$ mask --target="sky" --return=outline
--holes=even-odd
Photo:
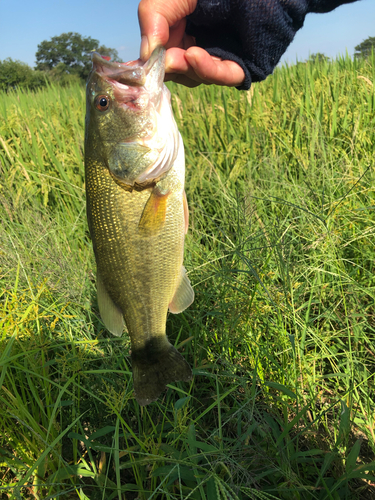
[[[138,0],[56,0],[0,0],[0,61],[8,57],[25,62],[34,67],[38,43],[65,32],[75,32],[98,39],[100,43],[118,50],[119,55],[124,61],[137,59],[139,55],[140,37],[137,15]],[[304,26],[298,33],[280,62],[294,63],[297,59],[303,61],[311,54],[319,52],[333,58],[348,51],[351,56],[354,52],[354,47],[370,36],[375,36],[375,0],[361,0],[354,3],[341,6],[331,13],[325,14],[307,14]]]

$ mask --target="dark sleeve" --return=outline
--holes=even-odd
[[[296,33],[303,25],[306,14],[311,12],[320,13],[328,12],[343,4],[350,3],[357,0],[199,0],[194,12],[189,16],[186,31],[195,37],[197,45],[205,49],[212,55],[237,62],[243,69],[245,73],[245,79],[239,90],[246,90],[250,88],[251,83],[263,80],[272,72],[294,37]]]

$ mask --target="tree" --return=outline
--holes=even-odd
[[[110,57],[112,61],[121,62],[123,62],[121,58],[120,60],[118,53],[116,49],[109,48],[104,45],[102,45],[95,49],[99,54]]]
[[[375,37],[369,37],[361,43],[359,45],[355,46],[355,52],[354,56],[358,58],[359,57],[368,57],[371,55],[372,49],[375,53]]]
[[[0,61],[0,90],[6,91],[18,88],[26,88],[33,90],[39,87],[46,85],[47,81],[46,74],[40,71],[35,71],[25,63],[20,61],[14,61],[10,58]]]
[[[307,61],[310,62],[314,63],[317,62],[329,62],[330,58],[324,54],[319,52],[318,53],[314,53],[309,55],[309,57]]]
[[[81,78],[86,79],[91,69],[91,62],[90,53],[95,50],[102,54],[122,62],[118,57],[117,50],[106,47],[104,45],[100,46],[99,41],[90,37],[84,37],[78,33],[68,32],[70,33],[64,33],[58,36],[52,37],[50,41],[45,40],[38,45],[38,49],[36,53],[36,60],[37,62],[36,69],[41,70],[51,70],[59,65],[60,73],[62,69],[67,73],[78,75]]]
[[[51,82],[56,83],[63,86],[67,86],[76,83],[82,83],[82,81],[78,74],[72,73],[67,72],[65,64],[61,62],[56,65],[51,71],[45,72],[48,76]]]

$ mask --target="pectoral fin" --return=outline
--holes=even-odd
[[[174,314],[178,314],[184,310],[192,304],[194,300],[194,291],[192,287],[189,279],[186,274],[186,269],[182,266],[181,270],[180,281],[179,285],[176,291],[171,303],[169,305],[169,311]]]
[[[153,190],[144,208],[138,227],[141,234],[145,236],[151,236],[158,233],[163,228],[166,218],[167,202],[170,192],[168,191],[164,191],[160,188],[157,185]]]
[[[122,312],[111,299],[107,291],[101,278],[99,273],[97,273],[97,296],[99,309],[101,318],[105,326],[113,335],[117,336],[121,336],[123,332],[125,323]]]

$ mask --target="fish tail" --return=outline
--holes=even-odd
[[[138,403],[142,406],[147,405],[156,400],[165,389],[167,384],[178,381],[189,381],[192,377],[192,372],[189,365],[178,351],[166,340],[162,342],[157,337],[146,342],[146,345],[140,349],[136,349],[132,348],[132,366],[135,396]]]

